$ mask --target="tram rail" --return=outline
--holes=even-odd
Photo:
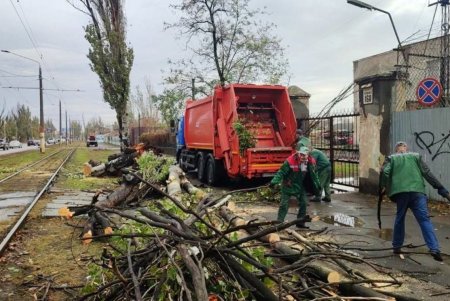
[[[52,184],[65,163],[69,160],[77,148],[71,149],[63,149],[41,159],[0,180],[0,192],[11,190],[8,185],[13,180],[18,179],[18,185],[14,187],[14,190],[33,191],[37,191],[30,203],[24,207],[23,211],[17,219],[11,220],[9,224],[4,228],[9,229],[0,233],[0,256],[3,254],[11,240],[24,223],[28,215],[44,193],[45,193]],[[32,173],[26,173],[27,170],[34,170],[35,172],[39,172],[44,175],[45,179],[39,178]],[[24,183],[21,188],[20,183]]]

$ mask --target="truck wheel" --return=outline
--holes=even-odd
[[[198,169],[197,177],[202,183],[205,177],[205,164],[206,159],[204,154],[203,153],[199,153],[197,160],[197,171]]]
[[[210,157],[207,162],[206,169],[206,182],[209,186],[213,186],[217,181],[216,164],[214,158]]]

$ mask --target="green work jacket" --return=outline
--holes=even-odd
[[[306,186],[311,186],[312,194],[316,191],[320,190],[320,184],[315,168],[315,161],[312,157],[308,156],[307,168],[306,172],[303,174],[300,169],[301,164],[299,156],[295,153],[289,157],[282,165],[270,183],[275,184],[281,184],[281,192],[286,194],[293,195],[297,195],[304,192],[308,190]]]
[[[426,179],[433,188],[437,189],[443,187],[442,185],[431,172],[429,168],[418,153],[408,152],[410,153],[397,153],[389,156],[385,162],[382,168],[381,182],[380,185],[386,188],[387,194],[390,197],[396,194],[404,192],[414,192],[425,193],[425,184],[424,179]]]
[[[316,160],[317,172],[321,172],[321,171],[331,167],[330,161],[329,160],[327,156],[321,151],[317,149],[313,149],[310,153],[311,156]]]

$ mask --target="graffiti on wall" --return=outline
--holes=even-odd
[[[445,154],[450,154],[450,131],[446,134],[447,133],[442,133],[439,135],[443,138],[435,137],[435,134],[430,131],[424,131],[420,132],[414,132],[416,145],[426,151],[432,156],[432,162],[440,155]]]

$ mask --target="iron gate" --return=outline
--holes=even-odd
[[[352,187],[359,188],[359,137],[358,133],[359,117],[359,113],[353,113],[322,117],[311,117],[298,120],[298,127],[303,130],[304,134],[310,137],[312,147],[320,150],[327,154],[330,160],[332,169],[332,174],[331,183]]]

